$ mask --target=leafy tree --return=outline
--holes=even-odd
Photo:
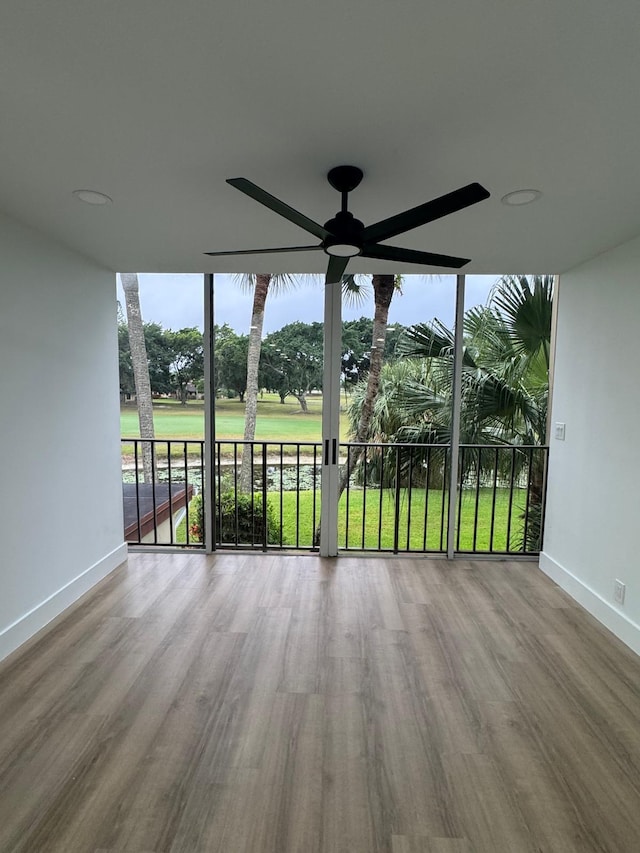
[[[143,323],[143,329],[151,390],[153,395],[170,393],[173,389],[170,367],[172,358],[169,340],[167,332],[158,323]],[[122,394],[130,395],[135,393],[135,387],[129,340],[129,330],[126,321],[120,321],[118,325],[120,388]]]
[[[342,333],[342,371],[345,383],[353,387],[367,377],[370,366],[370,359],[373,340],[373,319],[362,317],[357,320],[344,322]],[[405,327],[398,323],[388,326],[384,342],[383,359],[385,364],[396,359],[395,351],[397,343]]]
[[[238,396],[243,403],[247,384],[247,361],[249,338],[245,335],[238,335],[228,326],[228,331],[216,336],[216,390],[223,389],[235,392]]]
[[[168,329],[165,333],[169,344],[171,355],[171,361],[170,368],[173,384],[176,389],[182,405],[186,405],[189,385],[199,382],[204,374],[204,355],[202,334],[197,328],[193,327],[174,331]]]
[[[308,412],[306,396],[309,391],[322,388],[323,372],[323,324],[318,322],[307,324],[300,322],[293,322],[266,337],[261,364],[261,379],[264,386],[279,393],[282,403],[290,393],[298,400],[302,412]]]
[[[171,362],[172,364],[171,332],[166,330],[159,324],[151,322],[144,324],[144,333],[152,395],[170,394],[172,390]]]
[[[135,386],[129,341],[129,333],[126,321],[120,321],[118,324],[118,341],[119,363],[119,375],[120,391],[121,395],[128,396],[135,394]]]
[[[362,317],[357,320],[343,322],[342,333],[342,373],[346,384],[353,386],[364,379],[369,369],[373,326],[373,322],[370,318]]]

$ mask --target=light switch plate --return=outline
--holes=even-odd
[[[565,441],[565,427],[566,427],[565,423],[559,422],[555,423],[554,435],[556,440]]]

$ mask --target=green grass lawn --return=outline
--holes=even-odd
[[[302,414],[295,398],[287,398],[284,405],[280,403],[278,396],[273,394],[265,394],[258,398],[257,411],[256,440],[317,442],[321,440],[322,397],[311,397],[308,402],[309,414]],[[204,435],[204,405],[202,401],[192,401],[183,406],[172,400],[154,401],[154,423],[156,439],[202,439]],[[216,438],[221,439],[241,439],[244,433],[244,404],[236,400],[218,399],[215,406],[216,424]],[[121,436],[126,437],[139,437],[138,415],[135,405],[125,404],[121,407]],[[348,423],[346,415],[342,412],[340,426],[341,441],[348,441]]]
[[[350,490],[348,512],[346,492],[339,503],[338,548],[376,550],[392,550],[394,546],[395,503],[393,490]],[[425,491],[413,490],[410,513],[407,492],[401,492],[398,547],[400,551],[435,551],[446,550],[447,521],[447,506],[445,501],[443,523],[441,491],[430,490],[427,511],[426,540],[425,544]],[[314,517],[314,492],[309,490],[299,492],[270,493],[268,497],[278,529],[282,529],[282,545],[290,547],[310,548],[312,542],[314,527],[318,520],[320,511],[320,492],[316,491]],[[490,547],[492,514],[493,510],[492,489],[481,489],[478,504],[478,523],[475,550],[488,552]],[[507,533],[509,510],[509,493],[507,489],[498,489],[496,496],[493,538],[493,551],[507,551]],[[473,532],[476,502],[473,493],[466,493],[463,498],[460,520],[460,551],[471,551],[474,545]],[[513,496],[512,521],[510,534],[511,548],[517,548],[523,525],[521,515],[525,500],[525,489],[516,489]],[[178,530],[178,542],[185,542],[184,521]],[[273,544],[280,545],[280,538]],[[365,523],[363,532],[363,514]]]
[[[347,494],[342,496],[339,508],[339,548],[394,549],[394,490],[351,489],[347,513]],[[256,440],[291,442],[320,442],[322,398],[313,397],[309,401],[309,414],[302,414],[296,400],[288,397],[283,406],[276,395],[266,394],[258,400]],[[440,550],[446,546],[446,503],[442,522],[442,494],[431,490],[429,496],[425,542],[425,492],[417,489],[412,494],[410,513],[406,492],[401,495],[398,546],[400,550]],[[315,521],[312,490],[299,492],[270,493],[268,498],[282,533],[282,544],[292,547],[310,547],[320,511],[320,493],[316,493]],[[157,439],[200,440],[204,437],[204,407],[201,401],[189,402],[185,407],[172,400],[154,402],[154,421]],[[216,400],[216,433],[218,439],[242,439],[244,427],[244,405],[237,400]],[[478,507],[476,550],[489,550],[492,510],[492,492],[482,488]],[[506,550],[508,508],[508,490],[498,490],[495,511],[493,551]],[[472,550],[475,505],[473,493],[463,493],[459,550]],[[121,410],[121,432],[126,438],[139,436],[136,407],[124,405]],[[513,501],[511,547],[516,547],[522,528],[520,516],[525,497],[523,490],[516,490]],[[341,416],[341,441],[348,441],[348,423],[344,412]],[[182,445],[172,447],[172,457],[182,455]],[[133,447],[125,445],[122,452],[133,454]],[[196,445],[187,448],[190,455],[199,451]],[[160,456],[167,450],[159,447]]]
[[[339,503],[338,526],[338,544],[340,548],[361,549],[394,549],[395,494],[393,490],[367,489],[366,493],[362,490],[350,490],[347,509],[347,494],[343,494]],[[413,490],[410,509],[407,492],[403,490],[400,496],[400,507],[398,548],[403,551],[446,550],[447,522],[447,505],[445,501],[443,525],[442,495],[440,491],[430,490],[427,511],[425,544],[425,490]],[[301,547],[307,547],[312,543],[313,527],[313,492],[300,492],[299,503],[295,492],[284,492],[280,516],[280,494],[273,493],[268,496],[279,525],[281,517],[283,544],[296,544],[296,524],[299,530],[298,541]],[[492,506],[492,489],[481,489],[478,504],[478,524],[475,550],[488,551],[490,543]],[[509,509],[509,493],[505,488],[497,491],[494,521],[493,551],[505,551]],[[460,550],[472,550],[475,509],[475,496],[469,493],[463,496],[460,524]],[[526,499],[525,490],[515,490],[513,497],[511,547],[516,547],[522,530],[521,509]],[[316,493],[316,522],[320,512],[320,492]]]

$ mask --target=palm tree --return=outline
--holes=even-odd
[[[356,443],[366,443],[370,437],[375,402],[379,393],[389,309],[393,295],[401,286],[401,278],[392,274],[371,276],[374,296],[374,316],[370,364],[365,393],[362,399],[356,428],[352,440]],[[361,450],[357,448],[349,456],[348,463],[342,468],[340,476],[338,498],[341,496],[361,456]]]
[[[135,388],[141,439],[154,439],[154,430],[152,398],[147,355],[139,296],[139,286],[137,274],[124,274],[120,275],[125,297],[128,332]],[[143,442],[142,447],[143,475],[145,483],[153,482],[152,446],[149,442]]]
[[[247,358],[247,375],[245,405],[244,442],[252,442],[255,438],[257,413],[258,383],[258,372],[260,360],[264,314],[268,294],[281,292],[295,285],[295,278],[286,274],[247,274],[240,277],[240,286],[253,289],[253,299]],[[253,490],[252,475],[252,448],[245,444],[243,452],[238,487],[242,492],[249,493]]]
[[[503,276],[496,284],[485,307],[473,307],[465,313],[460,434],[461,444],[514,445],[542,445],[546,438],[553,276]],[[388,399],[378,404],[372,424],[379,434],[386,434],[391,441],[421,444],[447,444],[451,439],[454,333],[438,320],[409,328],[397,346],[400,355],[415,362],[413,370],[403,361],[387,367],[381,379]],[[525,466],[531,463],[529,517],[539,521],[543,490],[544,469],[541,456],[530,457],[523,453],[520,462]],[[541,529],[532,522],[528,528],[527,545],[535,551]],[[483,453],[466,455],[467,462],[475,466],[483,463]],[[359,396],[354,394],[354,406],[358,406]],[[357,410],[350,417],[357,418]]]
[[[544,444],[546,433],[553,276],[504,276],[495,284],[486,306],[477,306],[465,312],[462,388],[461,442],[477,444],[503,442],[522,444]],[[404,356],[429,361],[428,383],[408,381],[399,403],[408,422],[397,432],[396,439],[415,442],[449,440],[451,428],[450,423],[454,334],[437,319],[431,323],[412,326],[399,343],[399,351]]]

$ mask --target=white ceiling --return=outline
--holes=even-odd
[[[483,0],[140,0],[3,0],[0,10],[0,208],[114,270],[172,272],[232,271],[319,272],[327,267],[324,253],[209,259],[203,251],[308,244],[315,239],[225,184],[226,177],[245,176],[321,223],[338,211],[339,197],[324,180],[329,167],[343,163],[359,165],[366,173],[362,185],[351,195],[351,209],[366,225],[476,180],[493,194],[488,201],[391,240],[392,244],[473,258],[465,272],[560,272],[640,233],[640,5],[637,0]],[[532,187],[543,191],[542,199],[527,207],[509,208],[499,201],[508,191]],[[70,195],[77,188],[97,189],[115,199],[108,207],[88,207]],[[355,260],[350,271],[421,272],[418,267]]]

